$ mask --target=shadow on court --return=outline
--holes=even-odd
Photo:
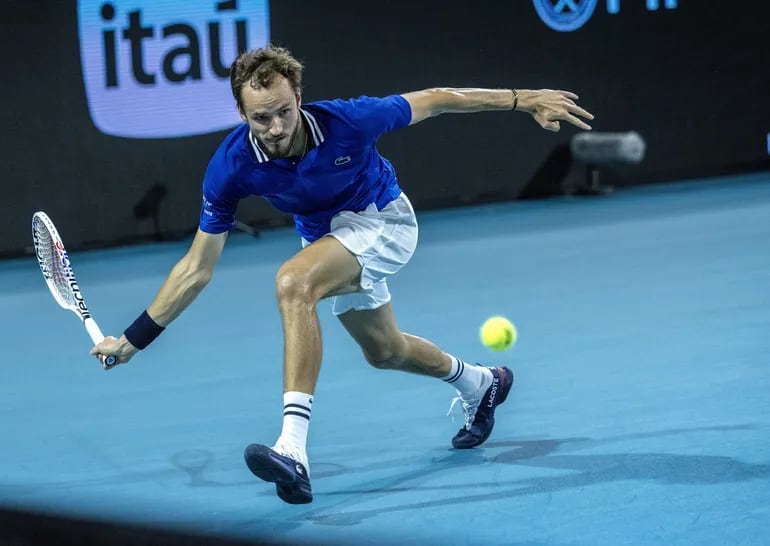
[[[244,465],[244,475],[246,479],[235,482],[225,482],[212,480],[203,475],[216,459],[213,453],[206,450],[196,449],[194,450],[186,450],[173,454],[169,459],[172,465],[190,477],[187,487],[215,487],[242,486],[256,483],[260,483],[258,479],[253,477]],[[319,462],[314,464],[312,476],[314,479],[327,477],[343,473],[347,471],[344,466],[340,465]]]
[[[327,507],[308,512],[303,518],[323,525],[356,525],[364,520],[388,512],[410,511],[488,501],[492,495],[495,500],[531,495],[539,495],[619,481],[646,481],[670,484],[705,485],[766,479],[770,476],[770,464],[758,464],[746,463],[730,457],[703,455],[686,455],[662,453],[568,454],[560,453],[599,447],[609,443],[632,439],[653,438],[696,432],[742,430],[754,428],[751,424],[732,427],[710,427],[695,429],[680,429],[650,433],[625,435],[601,440],[578,438],[497,442],[491,442],[482,449],[453,452],[447,456],[432,460],[422,468],[357,488],[328,493],[319,493],[319,497],[347,496],[346,500]],[[567,475],[529,478],[511,481],[496,481],[447,485],[421,485],[453,467],[479,464],[501,464],[569,471]],[[431,500],[392,506],[381,506],[375,509],[349,511],[348,507],[388,494],[412,490],[434,490],[440,497]],[[501,448],[506,450],[493,456],[486,455],[489,451]],[[375,464],[374,468],[381,468],[382,464]]]

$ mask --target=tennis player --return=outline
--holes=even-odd
[[[284,332],[284,407],[282,432],[273,445],[249,444],[244,453],[249,469],[262,480],[275,483],[278,496],[287,503],[298,504],[312,502],[306,441],[322,354],[322,343],[316,307],[319,300],[331,297],[333,312],[360,347],[367,362],[376,368],[410,372],[440,379],[456,389],[466,423],[452,439],[453,447],[464,450],[484,443],[493,429],[495,408],[506,400],[513,383],[513,374],[509,368],[473,365],[445,352],[426,339],[400,331],[393,314],[387,280],[409,262],[418,242],[418,226],[411,203],[400,187],[393,166],[375,148],[379,136],[442,114],[496,110],[527,112],[544,130],[559,131],[561,120],[590,131],[584,120],[594,117],[574,102],[579,97],[567,91],[510,89],[434,88],[379,98],[369,97],[301,103],[302,65],[286,49],[270,46],[242,53],[231,66],[231,88],[243,122],[224,139],[209,164],[203,180],[203,201],[199,227],[188,252],[173,268],[154,300],[118,339],[110,336],[92,348],[91,355],[117,357],[119,364],[128,362],[136,352],[147,347],[196,297],[210,281],[231,227],[239,200],[251,195],[261,195],[279,210],[293,214],[303,248],[279,268],[276,279],[276,294]]]

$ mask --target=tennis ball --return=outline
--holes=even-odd
[[[513,323],[506,318],[501,316],[493,316],[485,321],[480,328],[480,336],[482,344],[495,351],[502,351],[511,347],[517,341],[517,330]]]

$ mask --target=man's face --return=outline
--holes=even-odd
[[[241,118],[249,124],[251,132],[263,146],[271,158],[284,157],[301,152],[295,148],[300,127],[299,116],[300,96],[294,92],[288,80],[284,77],[279,75],[274,80],[270,86],[265,88],[261,87],[255,89],[246,84],[241,90],[242,109],[240,112]]]

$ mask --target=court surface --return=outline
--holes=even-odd
[[[421,241],[413,261],[390,282],[401,329],[430,339],[465,360],[511,365],[517,377],[513,392],[498,412],[496,430],[483,448],[454,452],[449,441],[463,421],[446,415],[454,390],[437,380],[369,368],[324,301],[318,306],[326,345],[308,441],[315,502],[302,506],[285,505],[243,465],[242,451],[249,442],[272,443],[281,429],[281,326],[274,300],[274,277],[279,264],[300,248],[293,228],[266,232],[258,240],[239,233],[231,236],[213,281],[201,296],[150,348],[109,374],[88,353],[90,340],[74,315],[55,306],[33,258],[0,262],[3,345],[0,377],[0,501],[2,505],[215,534],[299,544],[516,544],[527,545],[770,544],[770,172],[753,175],[623,190],[610,197],[517,202],[421,213]],[[151,301],[170,268],[187,249],[188,241],[71,254],[85,298],[106,334],[118,334]],[[521,338],[511,351],[492,354],[477,341],[479,324],[492,314],[505,314],[517,324]]]

